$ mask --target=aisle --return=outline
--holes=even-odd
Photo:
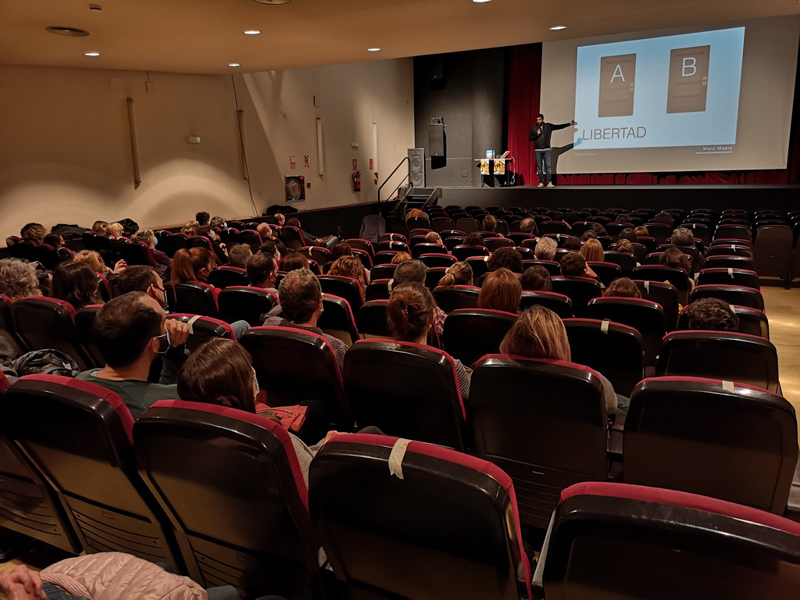
[[[785,290],[781,287],[762,287],[762,293],[765,301],[767,317],[769,321],[770,331],[770,339],[777,349],[779,360],[779,377],[784,395],[800,415],[800,307],[800,289]]]

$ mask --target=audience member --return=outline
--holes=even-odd
[[[501,268],[487,274],[480,291],[478,302],[480,308],[498,310],[518,314],[522,292],[522,288],[519,280],[513,272],[506,268]]]
[[[487,262],[487,266],[488,270],[493,271],[503,268],[505,268],[515,273],[522,273],[523,269],[522,258],[521,254],[513,247],[503,247],[494,251]]]
[[[108,224],[107,222],[99,220],[94,222],[90,231],[96,235],[107,235],[106,229]]]
[[[596,240],[598,236],[597,235],[597,234],[594,230],[588,229],[582,234],[581,239],[582,242],[586,242],[590,240]]]
[[[404,262],[412,260],[411,256],[408,252],[400,251],[395,254],[391,259],[390,264],[398,265]]]
[[[469,263],[461,261],[454,264],[448,267],[445,274],[438,283],[438,286],[444,287],[448,286],[459,285],[473,286],[473,271]]]
[[[685,307],[681,315],[686,317],[689,330],[738,331],[739,325],[739,319],[727,302],[717,298],[705,298],[696,300]]]
[[[221,216],[215,216],[210,219],[209,225],[214,228],[219,228],[221,229],[227,227],[227,224]]]
[[[199,247],[188,248],[182,248],[176,251],[173,261],[170,280],[173,283],[194,283],[199,282],[207,284],[207,280],[216,263],[216,258],[207,248]]]
[[[492,215],[486,215],[482,221],[482,225],[483,231],[493,233],[497,237],[505,237],[496,231],[497,223],[497,219]]]
[[[673,218],[671,214],[666,212],[659,212],[652,220],[653,223],[660,223],[665,224],[672,228],[673,225]]]
[[[425,243],[434,243],[444,247],[444,244],[441,238],[440,234],[434,231],[429,231],[425,236]]]
[[[628,224],[630,223],[630,219],[628,215],[623,213],[619,214],[618,214],[615,220],[616,223],[624,224]]]
[[[181,233],[190,237],[194,236],[198,234],[199,227],[199,223],[195,220],[196,221],[189,221],[181,228]]]
[[[177,397],[176,378],[178,370],[186,358],[185,343],[189,335],[189,326],[178,320],[168,320],[163,309],[155,299],[142,292],[130,292],[117,297],[106,303],[96,316],[93,326],[93,336],[106,364],[102,369],[90,369],[79,374],[77,378],[98,384],[119,394],[129,409],[133,417],[137,418],[156,401],[164,399],[173,399]],[[148,379],[151,363],[160,356],[164,359],[159,383],[150,383]]]
[[[641,292],[635,283],[629,277],[621,277],[611,282],[604,292],[604,297],[616,297],[637,298],[641,298]]]
[[[626,227],[621,231],[619,235],[618,240],[624,239],[634,243],[638,241],[638,239],[633,228],[631,227]]]
[[[552,222],[563,222],[567,227],[567,228],[571,230],[570,224],[566,221],[562,212],[558,211],[549,211],[548,215]]]
[[[277,226],[279,227],[283,227],[286,223],[286,219],[284,215],[280,212],[276,212],[274,216],[277,222]]]
[[[282,254],[279,249],[275,242],[271,240],[267,240],[260,245],[258,251],[260,253],[266,253],[270,254],[274,257],[276,261],[280,262]]]
[[[693,233],[689,228],[679,227],[672,231],[671,240],[672,244],[676,246],[681,246],[695,248],[695,243]]]
[[[133,236],[132,241],[137,241],[145,245],[149,248],[152,255],[156,263],[155,267],[161,277],[165,276],[167,269],[172,265],[172,259],[164,252],[156,248],[156,242],[155,235],[151,229],[141,229]]]
[[[293,217],[286,222],[287,226],[292,226],[297,228],[300,232],[304,244],[308,246],[319,245],[328,247],[329,249],[339,242],[338,237],[333,235],[322,237],[316,236],[303,230],[300,221],[297,217]]]
[[[42,293],[39,288],[39,282],[34,264],[15,258],[0,259],[0,294],[7,296],[14,302],[22,298],[30,296],[41,296]]]
[[[634,228],[634,232],[636,235],[638,240],[638,237],[649,237],[649,232],[646,226],[638,226]]]
[[[334,261],[343,256],[352,256],[353,252],[352,247],[347,243],[343,242],[335,245],[331,250],[331,255],[330,260]]]
[[[604,260],[604,251],[601,243],[596,239],[590,239],[580,248],[580,252],[587,261],[592,261],[596,262]]]
[[[406,220],[416,218],[424,218],[429,220],[429,215],[420,209],[416,208],[409,210],[406,216]]]
[[[543,291],[552,292],[552,285],[551,276],[548,270],[541,266],[536,265],[527,268],[523,273],[520,282],[522,289],[526,291]]]
[[[231,266],[241,268],[246,268],[247,262],[253,253],[249,244],[237,244],[228,249],[228,264]]]
[[[536,224],[535,220],[530,217],[525,217],[521,222],[519,227],[521,232],[525,233],[529,233],[535,235],[537,231]]]
[[[317,325],[318,321],[323,309],[322,292],[319,282],[314,274],[308,268],[301,268],[290,271],[279,284],[278,291],[279,300],[282,311],[282,316],[270,316],[264,322],[264,326],[275,326],[296,328],[321,335],[327,339],[331,346],[340,370],[343,366],[344,356],[348,348],[346,344],[337,338],[324,333]]]
[[[328,272],[329,275],[349,277],[354,279],[359,282],[362,292],[366,289],[367,283],[364,267],[359,257],[355,256],[342,256],[333,262]]]
[[[31,242],[38,245],[43,243],[45,237],[48,233],[44,226],[38,223],[28,223],[21,229],[20,234],[21,238],[25,241]]]
[[[564,241],[562,245],[563,248],[568,250],[579,251],[581,250],[582,246],[580,239],[576,236],[568,236]]]
[[[620,238],[613,247],[613,251],[620,253],[634,254],[634,248],[631,241],[624,238]]]
[[[419,283],[409,283],[397,289],[393,292],[387,306],[387,319],[390,331],[395,339],[419,344],[426,345],[431,327],[435,319],[434,313],[438,309],[430,291]],[[469,398],[470,378],[471,374],[458,359],[453,359],[461,395],[464,400]]]
[[[68,302],[77,310],[91,304],[102,304],[103,302],[98,290],[99,280],[96,273],[85,263],[72,261],[58,265],[53,273],[50,296]]]
[[[304,255],[299,252],[293,252],[288,253],[283,259],[279,266],[282,271],[288,272],[299,269],[309,269],[310,265],[309,261]]]
[[[83,250],[75,254],[74,261],[86,263],[94,272],[106,276],[113,275],[118,275],[124,272],[127,267],[126,261],[122,260],[117,261],[113,270],[106,266],[101,256],[98,252],[90,250]]]
[[[43,239],[43,243],[48,245],[52,247],[53,249],[58,250],[64,247],[65,243],[63,237],[60,235],[52,233],[48,233]]]
[[[483,237],[479,232],[474,232],[467,235],[464,241],[464,245],[471,246],[485,246]]]
[[[195,218],[199,226],[209,225],[210,221],[210,213],[203,211],[196,213]]]
[[[114,222],[106,225],[106,231],[109,237],[117,239],[124,237],[124,227],[118,222]]]
[[[261,288],[272,292],[277,293],[276,285],[277,277],[277,261],[273,255],[266,253],[259,252],[250,256],[247,260],[246,266],[247,276],[251,286]]]
[[[392,293],[402,285],[412,283],[417,283],[424,286],[428,267],[418,260],[413,259],[404,262],[397,266],[389,283],[389,289]],[[440,337],[442,333],[444,321],[447,315],[434,303],[434,322],[436,334]]]
[[[534,252],[535,258],[538,260],[546,260],[550,261],[554,260],[557,248],[557,243],[553,238],[547,237],[541,237],[538,241],[535,247]]]
[[[691,263],[689,257],[676,247],[671,247],[666,249],[660,259],[660,264],[673,268],[681,269],[689,275],[691,272]]]
[[[263,242],[272,241],[276,246],[281,254],[286,254],[287,250],[286,247],[275,234],[271,226],[268,223],[264,222],[257,225],[257,230]]]
[[[563,321],[552,311],[542,306],[536,305],[524,311],[505,336],[500,346],[500,353],[538,359],[547,359],[571,362],[571,351]],[[607,415],[611,416],[618,412],[618,400],[625,400],[616,395],[612,385],[602,374],[597,373],[602,383],[605,409]],[[620,406],[624,412],[628,409]]]
[[[562,257],[560,264],[561,272],[563,276],[576,277],[582,277],[597,278],[597,276],[591,268],[587,264],[585,257],[581,254],[577,252],[569,252]]]
[[[125,294],[131,292],[143,292],[158,302],[162,309],[168,312],[168,307],[165,288],[162,278],[158,272],[152,266],[134,265],[125,270],[125,272],[118,276],[115,281],[120,294]]]

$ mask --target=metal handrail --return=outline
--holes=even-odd
[[[386,185],[391,178],[405,162],[409,161],[409,157],[405,156],[395,168],[392,172],[384,181],[379,187],[377,193],[377,197],[378,205],[380,205],[380,197],[382,188]],[[406,175],[401,183],[395,188],[395,192],[409,176]]]

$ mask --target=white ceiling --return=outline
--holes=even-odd
[[[800,14],[799,0],[566,0],[497,0],[479,5],[469,0],[295,0],[284,6],[259,5],[251,0],[96,0],[103,11],[93,11],[86,0],[0,0],[0,63],[215,74],[232,72],[227,63],[241,63],[240,71],[254,72],[308,66],[377,60],[688,25],[709,25],[744,19]],[[68,26],[88,30],[92,35],[80,38],[57,36],[45,31],[46,26]],[[569,26],[565,31],[553,32],[548,29],[556,24]],[[245,36],[244,29],[261,29],[261,35]],[[87,58],[84,52],[100,51],[101,57]],[[367,47],[380,46],[381,52],[367,53]]]

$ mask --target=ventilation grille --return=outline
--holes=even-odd
[[[54,26],[50,26],[44,29],[49,32],[54,34],[75,37],[83,37],[91,35],[89,32],[81,29],[69,27]]]

